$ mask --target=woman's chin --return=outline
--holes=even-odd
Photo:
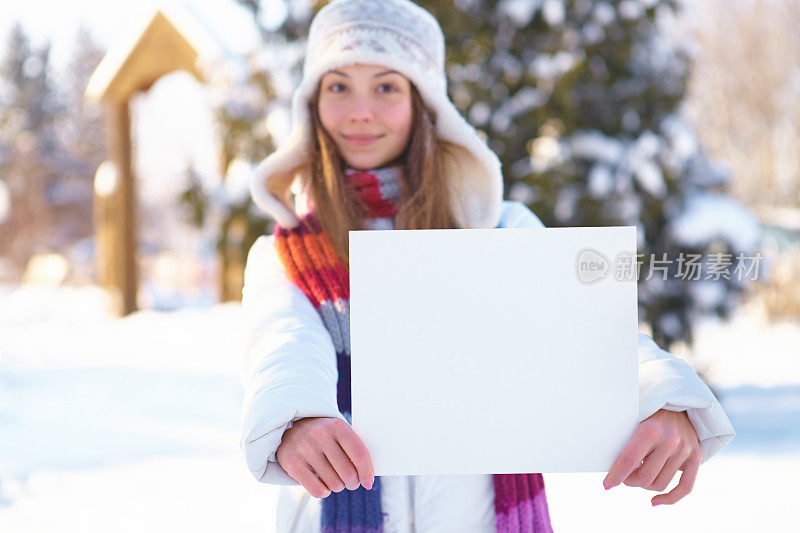
[[[346,163],[352,168],[360,170],[368,170],[374,168],[380,167],[382,165],[383,159],[376,157],[366,157],[350,156],[345,159]]]

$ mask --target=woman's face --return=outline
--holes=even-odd
[[[321,79],[318,106],[322,126],[332,138],[345,162],[351,167],[363,170],[383,166],[403,153],[409,141],[413,115],[411,82],[400,73],[379,65],[354,64],[340,67],[325,73]]]

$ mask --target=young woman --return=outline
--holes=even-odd
[[[258,481],[283,485],[277,502],[278,531],[373,532],[435,532],[552,531],[543,482],[539,473],[468,475],[374,476],[368,450],[350,425],[348,229],[408,229],[542,227],[540,220],[520,202],[504,201],[499,159],[447,98],[444,65],[444,38],[438,23],[427,11],[407,0],[335,0],[320,10],[312,22],[302,80],[293,97],[293,123],[290,138],[258,166],[250,186],[254,201],[277,221],[274,234],[260,237],[248,253],[242,304],[249,334],[248,352],[242,374],[246,394],[242,416],[242,445],[249,468]],[[639,334],[640,425],[603,482],[609,488],[620,483],[662,492],[681,469],[680,482],[671,492],[654,496],[653,504],[672,504],[690,492],[699,467],[736,435],[719,402],[689,366]]]

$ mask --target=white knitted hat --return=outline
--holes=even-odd
[[[455,144],[459,152],[445,172],[452,192],[452,209],[459,226],[469,228],[495,228],[499,222],[503,189],[500,161],[475,130],[459,113],[447,95],[444,55],[445,51],[444,37],[438,22],[428,11],[408,0],[334,0],[322,8],[311,22],[302,80],[292,97],[292,124],[289,136],[273,153],[260,162],[251,178],[250,187],[254,202],[284,227],[291,228],[299,223],[297,212],[290,207],[290,190],[296,194],[299,205],[306,206],[307,196],[299,185],[307,182],[308,161],[311,138],[311,122],[307,106],[323,74],[338,67],[357,63],[376,64],[396,70],[405,76],[415,85],[424,103],[436,116],[435,128],[437,137]]]

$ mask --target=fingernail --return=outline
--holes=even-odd
[[[367,482],[365,486],[365,487],[367,490],[371,490],[373,483],[371,482]]]
[[[653,502],[652,505],[654,507],[660,505],[662,505],[658,502]]]
[[[604,482],[603,485],[605,489],[606,490],[608,490],[613,487],[609,486]]]

